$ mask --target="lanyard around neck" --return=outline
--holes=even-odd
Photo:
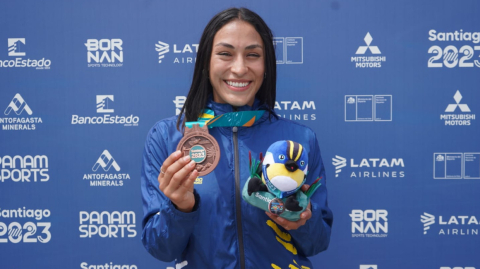
[[[186,127],[191,128],[195,123],[202,127],[207,124],[208,128],[219,127],[235,127],[233,126],[242,127],[249,127],[253,125],[257,121],[261,118],[265,111],[266,110],[247,111],[231,112],[227,113],[217,116],[214,115],[214,111],[210,109],[204,109],[199,117],[197,121],[187,122],[185,123]]]

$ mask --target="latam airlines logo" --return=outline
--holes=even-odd
[[[77,115],[72,115],[72,119],[71,124],[76,125],[76,124],[80,125],[93,124],[97,125],[108,124],[121,124],[125,126],[138,126],[139,121],[139,117],[132,114],[128,116],[109,115],[114,112],[112,103],[114,102],[114,95],[96,95],[96,113],[105,113],[104,115],[95,117],[85,117]]]
[[[351,57],[351,62],[354,62],[356,68],[381,68],[381,63],[386,61],[386,56],[381,56],[381,52],[378,46],[372,44],[373,39],[371,35],[368,31],[364,39],[366,46],[359,46],[355,54],[355,56]],[[360,55],[364,55],[367,54],[367,56],[357,56]]]
[[[455,126],[460,125],[471,125],[472,121],[475,120],[475,114],[466,114],[471,111],[467,104],[461,104],[463,97],[458,89],[453,97],[454,101],[455,99],[455,104],[448,104],[445,110],[446,113],[454,113],[459,110],[463,114],[444,114],[439,116],[441,120],[445,121],[445,125]]]
[[[2,124],[2,130],[35,130],[39,123],[44,123],[40,117],[16,117],[12,112],[18,116],[27,114],[28,115],[32,115],[33,111],[27,103],[19,93],[17,93],[4,111],[4,115],[8,116],[11,115],[11,117],[0,118],[0,124]]]
[[[87,42],[84,44],[87,48],[87,57],[88,67],[123,67],[123,43],[122,39],[87,39]]]
[[[424,212],[420,217],[420,220],[424,227],[423,230],[424,230],[423,234],[425,235],[431,230],[430,234],[433,234],[447,236],[479,236],[479,228],[480,223],[476,216],[472,215],[459,215],[445,216],[439,215],[438,218],[438,224],[437,224],[435,215]]]
[[[26,55],[25,47],[26,43],[26,38],[8,38],[8,56],[13,57],[18,57],[14,59],[2,60],[0,58],[0,67],[33,67],[38,70],[46,69],[50,69],[51,64],[51,60],[43,58],[38,60],[27,58],[29,59],[20,58]]]
[[[198,52],[198,48],[199,44],[189,44],[181,45],[173,44],[173,52],[175,55],[173,61],[167,56],[165,58],[166,54],[170,52],[170,44],[160,41],[155,45],[155,49],[158,53],[158,61],[160,64],[164,60],[170,59],[170,61],[175,64],[194,64],[196,61],[196,55]]]
[[[116,172],[120,172],[121,168],[120,167],[108,150],[104,150],[93,166],[92,171],[97,173],[84,174],[83,180],[89,181],[90,186],[107,186],[105,187],[123,186],[125,181],[126,180],[130,180],[131,176],[127,173],[114,173]],[[109,172],[111,173],[104,173]]]
[[[405,167],[403,158],[393,158],[389,159],[385,158],[363,158],[360,162],[352,158],[347,163],[347,159],[339,155],[335,155],[332,159],[332,163],[335,167],[335,177],[339,177],[342,171],[342,169],[346,167],[349,172],[349,178],[388,178],[390,177],[395,178],[399,177],[401,178],[405,177],[405,173],[403,169]]]

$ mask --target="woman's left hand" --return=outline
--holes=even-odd
[[[290,221],[269,212],[265,213],[276,223],[281,226],[286,230],[295,230],[302,226],[306,223],[306,221],[310,219],[312,215],[311,210],[311,206],[310,201],[309,203],[306,210],[300,214],[300,219],[297,221]],[[304,184],[301,188],[302,192],[308,190],[309,186],[310,185]]]

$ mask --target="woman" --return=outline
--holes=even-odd
[[[301,268],[312,268],[311,264],[307,257],[317,254],[328,247],[333,216],[327,204],[327,192],[325,186],[325,173],[316,137],[312,130],[302,125],[276,116],[273,110],[276,92],[276,62],[271,31],[262,19],[255,13],[245,8],[232,8],[221,12],[212,18],[206,27],[200,41],[192,84],[180,116],[161,120],[149,132],[145,147],[142,170],[142,189],[144,213],[142,240],[147,251],[162,261],[175,261],[188,268],[287,268],[291,265]],[[254,157],[267,149],[270,144],[280,140],[293,140],[303,145],[309,154],[309,171],[306,183],[311,184],[317,177],[322,176],[322,185],[312,197],[311,203],[298,221],[293,222],[265,212],[244,202],[241,198],[241,191],[249,175],[249,150]],[[211,173],[199,178],[193,161],[181,154],[176,148],[181,138],[185,122],[195,121],[205,108],[212,109],[216,115],[237,111],[266,110],[264,114],[250,127],[216,127],[208,130],[219,144],[221,157],[217,167]]]

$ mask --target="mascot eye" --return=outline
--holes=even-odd
[[[302,166],[306,165],[305,164],[305,161],[301,161],[300,164]]]
[[[279,154],[279,160],[284,160],[285,159],[285,155],[281,154],[280,156]]]

